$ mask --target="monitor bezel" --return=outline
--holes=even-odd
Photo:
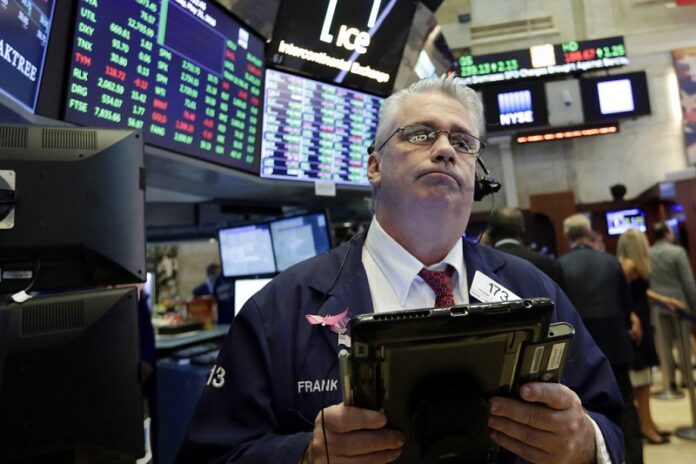
[[[637,71],[633,72],[591,77],[586,77],[579,79],[584,118],[586,122],[605,121],[609,121],[621,118],[633,118],[652,114],[647,76],[646,71]],[[634,107],[634,110],[622,112],[606,114],[602,113],[600,107],[598,84],[605,82],[616,81],[626,79],[630,80]]]

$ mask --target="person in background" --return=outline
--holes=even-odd
[[[602,234],[601,234],[594,230],[592,230],[590,236],[589,241],[589,245],[596,250],[601,252],[605,252],[606,248]]]
[[[693,315],[696,310],[696,285],[686,252],[683,248],[674,244],[675,240],[674,234],[668,225],[662,222],[654,225],[653,232],[655,242],[650,249],[650,262],[652,270],[650,277],[650,288],[654,291],[673,298],[682,303],[686,312]],[[666,389],[676,390],[675,373],[675,363],[672,353],[674,344],[679,341],[680,329],[685,333],[691,333],[690,321],[682,318],[673,310],[655,303],[652,307],[653,323],[656,331],[655,338]],[[686,343],[686,360],[689,365],[691,360],[689,343]]]
[[[290,267],[248,300],[232,324],[193,417],[185,443],[178,457],[180,462],[232,462],[288,464],[309,463],[387,463],[399,458],[405,438],[401,432],[385,428],[385,413],[342,404],[337,360],[340,325],[311,324],[318,317],[359,314],[493,300],[473,290],[475,275],[484,276],[523,298],[548,297],[555,301],[554,319],[570,322],[576,331],[562,383],[535,382],[522,385],[519,398],[490,397],[491,414],[488,422],[492,440],[503,448],[505,462],[558,463],[623,462],[623,446],[619,426],[622,406],[619,392],[610,368],[565,295],[553,281],[527,261],[463,240],[474,200],[476,164],[484,145],[478,137],[484,125],[482,105],[477,94],[453,75],[419,81],[388,98],[381,108],[375,143],[369,148],[368,179],[372,186],[375,213],[368,231],[330,251]]]
[[[659,360],[654,343],[653,330],[650,320],[650,307],[649,298],[671,308],[684,308],[683,304],[677,300],[655,292],[649,288],[649,281],[651,272],[648,240],[644,233],[637,229],[631,229],[621,235],[617,245],[617,256],[626,277],[629,282],[633,312],[639,319],[640,333],[634,332],[632,338],[634,345],[634,360],[629,374],[634,390],[641,433],[648,444],[661,444],[669,442],[668,433],[660,430],[654,422],[650,410],[650,389],[652,381],[651,375],[652,367],[659,365]]]
[[[216,287],[219,282],[220,272],[220,266],[215,263],[210,263],[206,268],[206,280],[202,283],[193,289],[192,293],[194,297],[208,295],[216,296]]]
[[[525,229],[523,216],[520,210],[516,208],[504,207],[494,210],[488,221],[487,233],[489,237],[488,240],[495,249],[520,257],[530,262],[549,276],[563,289],[563,275],[562,270],[558,262],[551,258],[543,255],[524,246],[522,240]]]
[[[571,247],[570,251],[559,258],[565,280],[565,290],[570,300],[580,314],[585,325],[600,348],[609,361],[621,391],[625,407],[622,425],[626,447],[626,464],[641,464],[643,460],[642,441],[629,373],[633,358],[633,349],[629,336],[629,331],[635,335],[639,329],[635,324],[637,318],[631,318],[630,296],[628,285],[619,261],[613,255],[595,250],[590,246],[591,230],[589,218],[582,214],[575,214],[565,219],[563,223],[564,233]]]

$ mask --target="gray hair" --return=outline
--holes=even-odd
[[[378,148],[395,128],[394,120],[404,101],[411,97],[428,92],[439,92],[453,97],[459,101],[466,111],[470,114],[475,125],[480,134],[483,130],[484,119],[483,112],[483,106],[476,92],[464,84],[463,80],[454,75],[443,74],[442,76],[425,79],[418,81],[388,97],[380,110],[377,132],[375,140],[380,142],[375,144]]]
[[[563,221],[563,229],[565,234],[569,241],[574,242],[586,237],[589,238],[592,232],[589,218],[582,214],[575,214],[570,216]]]

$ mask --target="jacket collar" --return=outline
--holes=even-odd
[[[463,239],[464,255],[464,259],[466,268],[467,280],[467,288],[469,292],[471,288],[475,273],[479,271],[495,280],[495,277],[500,269],[505,265],[505,261],[499,253],[479,245],[476,245]],[[478,302],[480,301],[469,294],[470,303]]]
[[[337,314],[346,309],[346,305],[350,302],[353,307],[348,308],[350,316],[374,312],[367,277],[362,262],[362,252],[365,238],[365,234],[359,234],[347,244],[343,244],[334,250],[335,267],[329,272],[321,272],[313,274],[307,284],[311,288],[325,295],[325,300],[319,311],[319,315]],[[475,272],[479,271],[493,278],[505,264],[505,260],[499,254],[481,246],[462,240],[463,251],[467,277],[467,288],[471,287]],[[346,259],[341,270],[341,262]]]

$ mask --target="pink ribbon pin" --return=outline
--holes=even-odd
[[[336,333],[344,333],[346,329],[346,321],[343,319],[347,319],[348,309],[336,315],[329,315],[325,316],[313,315],[310,314],[305,316],[310,325],[316,325],[329,326],[332,331]]]

